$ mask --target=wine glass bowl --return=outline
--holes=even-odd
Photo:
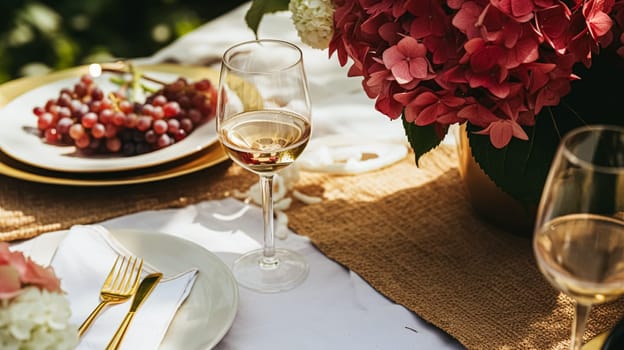
[[[307,276],[309,267],[304,258],[294,251],[275,248],[272,185],[275,174],[295,161],[307,146],[311,133],[311,105],[301,51],[296,45],[280,40],[263,39],[240,43],[226,50],[222,60],[217,100],[217,133],[220,141],[229,157],[244,169],[259,175],[261,183],[264,230],[264,248],[246,253],[234,262],[232,271],[240,285],[261,292],[276,292],[288,290],[300,284]]]
[[[538,208],[533,241],[533,247],[539,269],[552,286],[572,298],[576,308],[569,349],[577,350],[581,348],[584,330],[592,305],[611,301],[624,294],[624,222],[622,218],[624,211],[624,128],[617,126],[598,125],[578,128],[565,135],[560,144],[551,166]]]

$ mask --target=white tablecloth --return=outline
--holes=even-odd
[[[277,240],[276,245],[298,250],[310,262],[310,275],[302,285],[288,292],[273,294],[263,294],[240,288],[240,302],[235,322],[216,349],[410,349],[462,349],[461,345],[405,308],[390,301],[378,293],[357,275],[327,258],[311,245],[307,238],[291,233],[286,240]],[[300,42],[290,21],[288,13],[277,13],[265,17],[260,28],[260,36],[284,39],[298,44],[304,50],[304,61],[310,83],[313,106],[313,139],[333,134],[388,138],[405,141],[400,121],[392,122],[374,109],[373,102],[363,94],[360,80],[346,78],[346,68],[340,67],[335,57],[329,60],[327,51],[309,48]],[[143,212],[106,221],[101,224],[110,229],[120,228],[162,232],[188,239],[213,252],[229,266],[238,255],[261,245],[261,211],[234,198],[217,201],[208,201],[178,209]],[[245,4],[197,29],[151,57],[138,60],[144,63],[155,63],[173,59],[183,63],[217,62],[223,51],[236,42],[253,39],[253,34],[244,23],[244,14],[249,4]],[[47,263],[55,247],[49,243],[52,236],[63,236],[63,232],[44,235],[15,245],[41,263]]]

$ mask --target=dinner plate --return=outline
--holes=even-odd
[[[134,229],[110,229],[111,235],[129,251],[135,255],[140,256],[156,269],[163,272],[165,276],[174,274],[193,268],[199,268],[199,273],[190,294],[178,310],[158,350],[208,350],[216,346],[232,326],[238,309],[239,297],[238,286],[228,266],[212,252],[191,241],[168,234]],[[37,242],[30,251],[31,257],[40,262],[50,261],[57,246],[69,231],[65,230],[50,233],[34,238]]]
[[[213,348],[225,335],[231,326],[235,318],[238,306],[238,286],[229,268],[215,255],[206,249],[190,241],[167,234],[135,230],[111,230],[112,235],[126,248],[135,255],[143,257],[145,261],[152,265],[166,276],[195,267],[199,269],[199,274],[190,294],[178,311],[171,324],[159,349],[164,350],[203,350]]]
[[[13,158],[29,165],[55,171],[87,173],[100,172],[116,172],[154,166],[185,157],[208,147],[217,142],[216,127],[214,118],[198,127],[183,140],[165,148],[134,156],[105,155],[91,156],[84,156],[73,146],[62,146],[47,144],[39,136],[37,130],[37,119],[33,112],[34,106],[43,106],[48,99],[58,97],[61,88],[72,88],[82,74],[89,72],[89,66],[57,72],[44,77],[32,77],[14,84],[7,84],[0,89],[0,102],[4,106],[0,111],[0,150]],[[171,82],[181,76],[192,81],[208,77],[215,85],[219,75],[211,68],[162,64],[137,66],[138,71],[164,82]],[[109,80],[113,74],[105,72],[94,80],[106,93],[119,88]],[[16,84],[22,92],[17,95],[14,90]],[[154,84],[151,88],[158,88]]]
[[[219,143],[210,146],[206,149],[190,156],[161,165],[148,168],[143,168],[131,171],[95,173],[76,173],[52,171],[31,166],[18,162],[0,151],[0,174],[27,181],[40,183],[75,186],[106,186],[123,185],[144,183],[177,177],[211,167],[228,159],[227,155]]]

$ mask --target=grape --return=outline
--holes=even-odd
[[[104,137],[106,133],[106,127],[101,123],[96,123],[91,129],[91,133],[94,138],[99,139]]]
[[[155,106],[151,104],[146,104],[141,108],[141,112],[143,115],[152,116],[154,112],[154,108]]]
[[[80,124],[74,124],[70,127],[69,132],[69,134],[72,139],[77,140],[81,138],[85,133],[84,127]]]
[[[201,121],[202,117],[202,115],[200,111],[197,109],[193,108],[188,111],[188,116],[193,123],[197,124]]]
[[[92,76],[88,74],[85,74],[81,76],[80,79],[81,82],[86,85],[90,85],[94,83],[93,78]]]
[[[111,137],[113,138],[107,138],[106,141],[106,149],[113,153],[114,153],[118,152],[121,148],[122,144],[120,139],[116,137]]]
[[[49,128],[45,131],[44,135],[46,142],[50,143],[51,144],[58,143],[56,142],[60,141],[60,135],[57,130],[56,128]]]
[[[121,126],[125,124],[126,117],[125,113],[121,111],[116,111],[118,112],[114,112],[112,118],[112,123],[117,126]]]
[[[163,134],[159,136],[157,142],[158,147],[163,148],[168,146],[174,142],[168,134]]]
[[[87,95],[87,87],[84,83],[80,82],[74,85],[74,93],[75,93],[77,97],[81,98]]]
[[[91,92],[91,97],[94,101],[98,101],[103,99],[104,97],[104,93],[101,89],[96,87]]]
[[[112,122],[114,112],[110,109],[104,109],[100,111],[99,116],[99,121],[104,124],[107,124]]]
[[[61,88],[57,97],[48,99],[40,106],[33,107],[32,112],[37,119],[37,127],[40,131],[40,136],[46,143],[62,145],[73,145],[85,154],[108,153],[129,156],[141,154],[169,146],[186,138],[194,129],[214,116],[214,105],[216,101],[216,91],[211,82],[205,79],[190,83],[184,78],[179,78],[171,83],[162,85],[161,89],[148,95],[144,103],[128,99],[127,87],[114,91],[104,92],[90,75],[83,75],[73,86]]]
[[[77,139],[75,139],[75,143],[77,147],[82,149],[87,148],[90,144],[91,140],[88,134],[84,133]]]
[[[156,143],[158,137],[154,130],[148,130],[145,134],[145,141],[152,144]]]
[[[193,122],[192,120],[188,118],[185,118],[180,120],[180,126],[186,133],[190,133],[193,129]]]
[[[177,115],[180,114],[181,110],[180,105],[175,101],[170,101],[172,102],[168,102],[162,107],[165,117],[172,117]]]
[[[162,106],[155,106],[153,109],[152,113],[152,117],[155,119],[162,119],[165,117],[165,113]]]
[[[130,113],[125,116],[124,125],[127,128],[134,128],[137,126],[138,122],[138,116],[134,113]]]
[[[33,114],[37,115],[35,116],[40,116],[44,113],[46,112],[44,108],[40,106],[37,106],[33,108]]]
[[[197,90],[202,91],[209,91],[209,90],[212,86],[211,82],[210,81],[206,79],[202,79],[202,80],[197,81],[194,85]]]
[[[112,124],[106,124],[105,127],[105,136],[108,138],[115,137],[113,136],[117,135],[118,130],[117,126],[116,126]]]
[[[180,121],[177,119],[173,119],[173,118],[167,120],[167,126],[168,124],[167,130],[169,133],[174,134],[180,129]]]
[[[127,100],[122,100],[119,104],[119,108],[121,112],[126,113],[130,113],[134,111],[134,107],[133,103]]]
[[[151,127],[152,123],[152,118],[149,116],[143,115],[138,118],[137,124],[136,126],[138,130],[142,131],[146,131]]]
[[[56,104],[60,106],[68,107],[71,106],[72,99],[70,94],[64,93],[62,93],[58,98]]]
[[[38,124],[37,122],[38,129],[42,130],[46,130],[52,123],[54,118],[52,114],[48,112],[44,112],[38,119]]]
[[[91,128],[96,124],[98,120],[98,116],[93,112],[89,112],[82,117],[81,122],[84,128]]]
[[[166,104],[167,102],[167,98],[163,95],[156,95],[152,101],[152,105],[157,106],[162,106]]]
[[[155,120],[152,127],[156,134],[163,134],[166,132],[167,132],[168,127],[168,123],[165,121],[161,119],[156,121]]]
[[[72,112],[70,108],[66,107],[62,107],[60,108],[59,109],[57,115],[60,118],[69,118],[72,116]]]
[[[56,126],[56,128],[60,134],[68,134],[70,128],[73,124],[73,120],[71,118],[67,117],[62,117],[58,122]]]
[[[187,136],[187,132],[183,129],[178,129],[177,131],[173,133],[173,138],[174,136],[175,141],[179,141],[183,139]]]

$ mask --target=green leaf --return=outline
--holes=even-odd
[[[403,126],[408,140],[415,154],[415,158],[417,166],[420,157],[440,144],[441,140],[436,131],[434,125],[422,126],[418,126],[413,123],[407,122],[404,116],[402,116]]]
[[[269,13],[288,10],[288,5],[290,0],[253,0],[251,6],[248,10],[245,16],[245,20],[249,28],[253,30],[254,34],[257,36],[258,28],[261,20],[265,13]]]

